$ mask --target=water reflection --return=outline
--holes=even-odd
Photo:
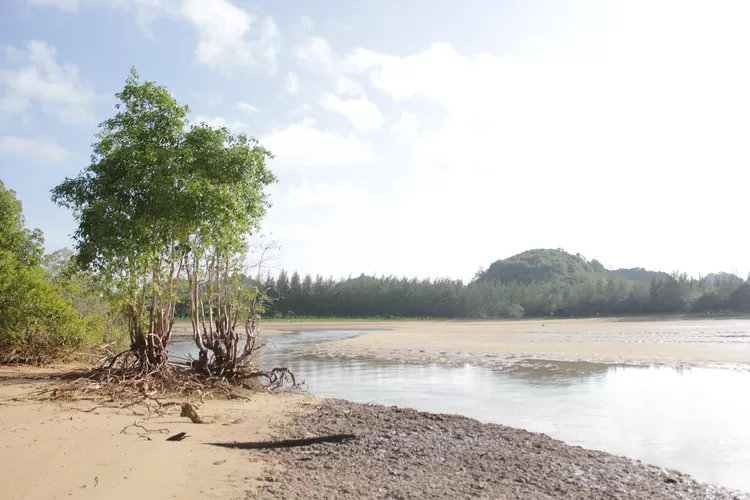
[[[589,378],[604,376],[613,366],[599,363],[577,362],[552,362],[541,360],[526,360],[500,369],[504,375],[522,380],[530,384],[549,385],[570,385],[579,383]]]
[[[500,370],[470,365],[454,366],[401,364],[378,361],[325,359],[302,354],[299,349],[311,343],[358,335],[360,331],[298,333],[281,336],[271,342],[263,359],[264,367],[284,365],[306,382],[310,392],[319,396],[410,407],[428,411],[462,414],[486,422],[493,422],[545,433],[572,444],[611,452],[689,473],[700,479],[750,491],[750,399],[746,396],[750,387],[750,373],[723,369],[617,366],[588,363],[527,361]],[[187,353],[189,346],[177,346]]]

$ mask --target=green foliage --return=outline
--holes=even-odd
[[[525,284],[547,282],[560,280],[570,282],[576,282],[587,276],[604,273],[606,269],[597,261],[588,262],[581,255],[573,255],[561,250],[536,249],[527,251],[517,255],[492,263],[489,268],[478,276],[478,280],[493,283],[514,283]]]
[[[276,301],[273,310],[279,317],[360,318],[458,318],[476,319],[536,317],[581,317],[603,315],[625,315],[750,312],[750,283],[733,276],[709,284],[700,279],[691,279],[684,275],[657,273],[650,282],[627,280],[610,272],[579,275],[575,280],[560,279],[544,282],[520,283],[489,282],[480,278],[465,286],[461,281],[444,279],[436,280],[362,276],[337,280],[329,278],[305,276],[298,291],[290,285],[288,272],[281,270],[275,283],[271,283],[269,293]]]
[[[44,357],[53,353],[53,349],[79,345],[83,341],[81,334],[82,330],[75,310],[46,278],[44,271],[40,267],[19,266],[18,261],[6,256],[0,257],[0,309],[4,312],[0,317],[0,344],[3,356],[25,360]]]
[[[60,253],[43,257],[42,237],[39,231],[31,231],[25,228],[21,205],[13,191],[9,190],[0,181],[0,258],[0,350],[0,361],[39,361],[54,357],[66,349],[101,343],[109,331],[104,324],[99,326],[100,314],[96,312],[85,313],[77,307],[75,297],[82,299],[86,294],[81,291],[71,295],[72,275],[66,275],[65,279],[55,279],[63,274],[67,258]]]
[[[242,135],[232,135],[226,128],[214,129],[202,124],[191,128],[184,138],[183,170],[177,183],[182,186],[174,196],[172,206],[179,207],[174,216],[183,226],[182,237],[196,235],[205,246],[215,246],[222,251],[242,244],[244,236],[257,229],[259,221],[265,214],[268,204],[265,188],[276,180],[266,165],[266,160],[271,157],[271,153],[259,145],[256,139]]]
[[[16,260],[18,265],[33,266],[40,264],[43,253],[43,238],[40,230],[36,229],[32,231],[25,227],[25,219],[22,213],[22,203],[16,199],[14,191],[6,189],[4,184],[0,179],[0,236],[0,255]]]
[[[123,91],[115,95],[122,102],[116,105],[118,112],[114,117],[100,124],[91,165],[75,178],[66,180],[53,189],[53,200],[63,206],[73,209],[78,225],[75,235],[78,264],[116,282],[120,290],[136,284],[121,278],[122,273],[149,267],[162,255],[164,248],[182,228],[181,213],[189,211],[174,198],[186,188],[177,182],[182,168],[179,146],[183,137],[188,109],[178,105],[167,90],[150,82],[140,84],[136,72],[132,70]]]
[[[136,70],[132,70],[123,90],[115,95],[119,100],[116,116],[101,123],[89,166],[75,178],[65,180],[53,190],[53,201],[73,210],[79,226],[74,235],[76,243],[76,260],[80,270],[94,273],[119,302],[127,317],[132,345],[142,350],[149,349],[149,360],[154,363],[163,362],[163,343],[168,339],[171,328],[170,316],[173,310],[173,281],[182,258],[176,247],[176,240],[187,237],[186,222],[179,217],[189,210],[178,196],[188,191],[180,176],[184,169],[183,144],[188,108],[177,103],[167,89],[150,82],[140,83]],[[148,307],[148,321],[145,316]]]
[[[570,283],[584,282],[588,280],[600,280],[605,276],[634,281],[651,281],[654,277],[663,280],[670,277],[667,273],[650,271],[640,268],[608,270],[597,260],[593,259],[589,261],[579,254],[574,255],[559,249],[537,249],[528,251],[495,262],[485,271],[481,269],[475,274],[474,281],[480,280],[492,283],[515,283],[526,284],[559,281]]]
[[[750,312],[750,281],[748,281],[743,283],[730,294],[729,299],[729,310],[745,312]]]
[[[82,345],[96,347],[122,347],[126,337],[125,328],[120,312],[111,300],[106,292],[90,272],[77,270],[74,253],[68,247],[51,253],[44,256],[42,267],[44,268],[48,278],[67,301],[71,303],[84,323]]]
[[[180,244],[194,247],[196,239],[228,245],[254,229],[265,211],[267,202],[263,188],[275,180],[264,164],[270,153],[258,145],[256,140],[242,135],[233,135],[225,128],[213,129],[205,125],[192,126],[186,133],[188,107],[179,105],[167,89],[152,82],[141,83],[135,70],[131,70],[123,91],[115,95],[122,103],[115,105],[119,113],[101,124],[90,166],[74,179],[67,179],[53,190],[53,201],[73,210],[79,226],[75,234],[78,264],[114,281],[118,289],[138,293],[144,284],[132,280],[134,274],[150,269],[155,264],[182,260],[182,255],[171,252],[172,247]]]
[[[196,341],[200,340],[206,320],[197,318],[208,312],[209,331],[216,320],[227,325],[234,322],[226,318],[238,298],[233,279],[246,250],[246,236],[256,229],[268,205],[265,187],[276,180],[265,164],[272,155],[252,138],[233,134],[226,128],[212,128],[204,124],[190,126],[187,120],[188,108],[177,103],[167,88],[151,82],[142,82],[132,69],[123,90],[117,94],[116,115],[100,124],[90,165],[75,178],[65,180],[53,190],[53,201],[72,209],[79,225],[75,234],[77,263],[80,269],[93,273],[118,302],[127,316],[132,348],[146,355],[148,364],[160,364],[166,361],[165,347],[171,338],[178,289],[188,290],[189,315],[194,318]],[[213,344],[215,339],[211,332],[207,344]],[[187,273],[186,284],[181,273]]]

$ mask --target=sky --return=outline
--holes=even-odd
[[[191,106],[191,118],[257,137],[276,156],[269,164],[279,180],[269,191],[272,206],[262,224],[263,239],[280,245],[273,265],[305,273],[341,276],[365,273],[469,279],[478,268],[531,248],[562,248],[613,267],[639,267],[698,275],[727,270],[745,274],[750,270],[750,235],[747,228],[750,128],[750,2],[743,0],[473,0],[469,3],[444,0],[293,0],[283,1],[203,0],[0,0],[0,178],[23,202],[28,226],[43,229],[48,251],[72,245],[73,213],[50,202],[50,188],[87,167],[98,123],[114,114],[115,97],[133,65],[143,78],[167,86],[180,103]]]

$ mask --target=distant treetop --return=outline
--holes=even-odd
[[[609,276],[615,276],[634,281],[650,280],[654,277],[668,277],[666,273],[651,271],[641,268],[608,270],[596,259],[588,260],[580,254],[572,254],[560,249],[532,249],[493,263],[484,271],[480,270],[474,278],[478,281],[509,284],[513,283],[524,284],[557,282],[559,281],[573,283],[589,278],[601,278]]]

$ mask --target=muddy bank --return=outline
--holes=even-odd
[[[318,344],[309,348],[307,352],[320,356],[342,358],[364,358],[403,362],[457,364],[469,362],[475,364],[500,366],[519,359],[537,359],[615,364],[663,364],[688,366],[737,365],[750,365],[750,319],[650,321],[633,321],[612,318],[587,320],[460,322],[408,322],[401,324],[387,324],[390,330],[367,333],[354,338]]]
[[[336,400],[326,400],[309,414],[297,417],[284,429],[284,437],[295,438],[317,435],[354,433],[359,435],[358,440],[342,444],[319,444],[306,447],[256,452],[280,466],[267,469],[263,484],[245,498],[290,499],[370,498],[397,499],[424,498],[448,499],[463,498],[576,499],[675,499],[750,499],[749,495],[698,482],[685,475],[604,453],[571,446],[543,435],[498,425],[486,424],[460,416],[430,414],[408,409],[363,405]]]

